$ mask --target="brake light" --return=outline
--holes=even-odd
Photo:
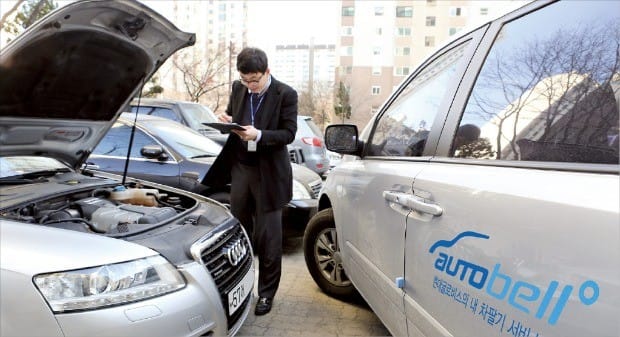
[[[321,147],[322,145],[322,140],[316,137],[302,137],[301,139],[305,144],[312,145],[317,147]]]

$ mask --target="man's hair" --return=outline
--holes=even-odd
[[[251,47],[246,47],[238,54],[237,59],[237,70],[244,74],[253,73],[265,73],[268,67],[268,61],[266,53],[262,50],[257,48]]]

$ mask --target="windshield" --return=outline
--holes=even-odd
[[[181,127],[172,123],[148,123],[153,133],[157,134],[161,139],[165,139],[169,146],[185,158],[202,157],[217,156],[223,147],[199,133],[187,128]]]
[[[195,130],[198,130],[208,128],[201,123],[207,123],[218,122],[217,118],[213,112],[208,108],[199,104],[182,103],[180,105],[185,112],[185,117],[189,127]]]
[[[17,156],[13,157],[0,157],[0,178],[10,177],[44,171],[51,171],[61,169],[68,169],[67,166],[55,159],[47,157],[23,156]]]

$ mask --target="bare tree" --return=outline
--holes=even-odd
[[[4,28],[7,18],[11,16],[14,12],[16,12],[19,7],[23,4],[25,0],[19,0],[17,1],[16,1],[12,8],[6,12],[5,13],[0,19],[0,28]]]
[[[222,92],[221,88],[226,88],[228,84],[228,80],[224,78],[223,74],[227,74],[228,60],[227,56],[221,49],[212,53],[207,53],[209,56],[205,58],[199,58],[191,56],[186,52],[181,54],[180,57],[175,58],[173,62],[174,67],[180,71],[182,75],[185,88],[190,100],[198,103],[203,96],[212,93],[215,97],[210,98],[216,102],[216,107],[214,111],[219,107],[220,97]]]
[[[324,129],[325,125],[331,120],[329,112],[333,107],[333,85],[327,82],[315,81],[312,87],[312,91],[308,90],[301,91],[299,94],[298,109],[300,115],[311,116],[316,123]]]
[[[18,35],[35,22],[59,6],[52,0],[20,0],[6,13],[1,18],[0,25],[4,31],[10,34],[10,36],[16,36]],[[15,16],[14,21],[6,21],[10,16],[18,10],[18,8],[22,8]],[[10,38],[6,40],[10,42]]]

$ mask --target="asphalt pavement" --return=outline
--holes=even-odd
[[[312,279],[306,268],[303,254],[302,239],[300,235],[289,234],[285,236],[283,247],[283,272],[279,289],[276,295],[271,312],[262,316],[255,316],[253,312],[256,301],[256,289],[254,289],[254,297],[250,314],[236,336],[323,336],[390,336],[389,332],[363,300],[351,303],[332,298],[323,293]]]

